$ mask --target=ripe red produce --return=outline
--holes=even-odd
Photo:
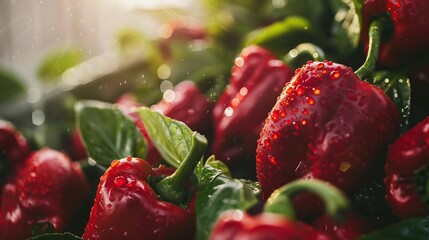
[[[32,227],[39,223],[50,222],[57,232],[63,232],[68,225],[75,210],[79,207],[89,191],[89,186],[82,173],[79,164],[70,160],[69,157],[62,153],[48,148],[45,148],[31,154],[22,164],[17,170],[11,181],[4,186],[1,197],[0,214],[0,239],[5,240],[20,240],[28,238],[32,235]]]
[[[393,214],[402,219],[418,216],[427,216],[429,213],[427,206],[424,202],[427,198],[427,179],[424,179],[422,183],[416,183],[417,173],[418,169],[422,169],[424,175],[428,168],[425,168],[429,162],[429,116],[417,125],[406,132],[390,146],[387,161],[385,166],[386,174],[385,183],[386,197],[391,207]],[[425,197],[421,197],[417,192],[420,187]]]
[[[223,94],[220,96],[214,107],[212,117],[215,127],[215,131],[214,138],[212,142],[212,151],[216,157],[229,165],[236,165],[240,167],[254,163],[254,158],[257,140],[267,114],[275,103],[276,99],[286,82],[290,81],[293,71],[281,61],[276,59],[271,53],[263,48],[256,46],[250,46],[243,49],[239,57],[237,58],[233,67],[230,82]]]
[[[209,240],[239,240],[244,239],[255,240],[259,239],[282,240],[327,240],[331,238],[303,223],[291,220],[277,214],[264,213],[253,217],[239,210],[232,210],[223,214],[218,221]]]
[[[316,229],[332,238],[336,240],[354,240],[382,226],[381,224],[368,219],[363,218],[353,213],[349,213],[343,221],[335,221],[327,215],[322,215],[312,222],[312,226]]]
[[[164,99],[151,107],[152,110],[159,112],[173,119],[184,122],[190,129],[206,136],[210,136],[212,127],[210,119],[212,104],[205,95],[201,92],[196,84],[191,81],[183,81],[176,85],[171,92],[174,98],[170,101]]]
[[[0,120],[0,153],[4,153],[6,157],[12,165],[16,165],[22,162],[31,152],[31,150],[26,140],[22,134],[16,130],[12,124],[6,121]]]
[[[256,162],[258,179],[261,185],[264,199],[277,188],[295,179],[308,179],[315,178],[324,180],[346,191],[350,191],[360,184],[377,161],[378,154],[383,153],[399,132],[399,114],[395,105],[379,88],[362,81],[349,67],[327,61],[323,62],[309,62],[297,71],[291,82],[286,85],[266,121],[258,141]]]
[[[79,160],[85,159],[89,156],[88,155],[85,148],[83,144],[82,138],[80,135],[79,130],[78,132],[76,128],[71,134],[70,139],[71,143],[69,144],[71,145],[70,148],[71,154],[73,158]]]
[[[366,0],[362,7],[362,40],[368,44],[368,30],[370,22],[381,18],[385,14],[392,26],[388,26],[384,22],[384,32],[378,60],[379,63],[385,66],[392,67],[398,66],[402,64],[407,64],[419,57],[429,54],[429,1],[425,0]]]
[[[166,173],[165,168],[160,171],[151,168],[148,162],[141,159],[128,157],[124,159],[114,161],[101,178],[92,210],[82,238],[86,240],[100,239],[104,240],[115,239],[130,239],[134,240],[143,239],[193,239],[195,223],[194,215],[192,207],[186,208],[159,199],[156,192],[151,187],[147,181],[149,177],[154,178],[161,177],[161,174]]]

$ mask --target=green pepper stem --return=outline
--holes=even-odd
[[[303,65],[308,61],[310,60],[317,61],[321,61],[325,60],[325,55],[322,49],[315,45],[310,43],[302,43],[297,46],[286,54],[283,60],[287,65],[294,69],[300,68]]]
[[[188,154],[177,170],[171,175],[158,182],[154,187],[157,194],[165,201],[180,205],[185,201],[186,193],[186,185],[188,181],[192,175],[198,163],[202,158],[205,152],[207,145],[207,141],[205,137],[198,133],[194,131],[193,135],[191,148]]]
[[[368,32],[369,36],[368,51],[365,61],[361,67],[354,72],[360,79],[364,80],[372,75],[375,69],[378,58],[381,41],[381,35],[385,26],[385,22],[383,18],[373,20],[370,24]]]
[[[297,180],[289,183],[278,189],[273,192],[265,204],[264,208],[264,212],[268,212],[283,215],[294,220],[295,216],[295,211],[293,206],[292,197],[296,194],[305,191],[307,191],[315,194],[322,199],[326,207],[327,214],[336,220],[340,219],[344,216],[344,212],[348,210],[350,205],[348,200],[342,192],[333,186],[323,181],[315,179],[309,180]]]

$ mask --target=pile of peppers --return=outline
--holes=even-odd
[[[129,240],[150,239],[230,240],[251,239],[313,239],[318,240],[429,239],[429,103],[429,0],[341,0],[323,1],[301,0],[277,1],[219,1],[203,0],[203,4],[207,9],[207,22],[190,23],[179,20],[165,23],[162,28],[170,31],[151,43],[160,55],[143,70],[149,79],[146,83],[108,101],[78,99],[71,110],[73,117],[61,149],[41,144],[26,129],[7,120],[0,120],[0,240],[40,239]],[[171,74],[167,77],[154,73],[167,66]]]

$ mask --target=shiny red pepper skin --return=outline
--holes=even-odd
[[[32,235],[32,227],[39,223],[48,222],[52,223],[56,231],[60,232],[64,231],[70,222],[73,213],[82,203],[84,199],[89,193],[89,186],[83,175],[78,162],[73,162],[63,153],[47,148],[45,148],[31,154],[22,164],[17,170],[11,181],[5,185],[2,191],[0,210],[0,239],[5,240],[20,240],[28,238]]]
[[[210,117],[211,112],[213,107],[211,102],[208,99],[199,89],[196,84],[191,81],[187,81],[185,80],[176,85],[173,89],[174,95],[174,99],[169,102],[164,99],[151,107],[152,110],[159,112],[173,119],[184,122],[190,129],[206,136],[210,136],[212,127]]]
[[[386,174],[385,182],[386,198],[390,205],[393,214],[402,219],[418,216],[427,216],[429,211],[416,192],[414,181],[414,171],[429,163],[429,117],[428,117],[414,127],[406,132],[390,146],[387,161],[385,166]]]
[[[31,149],[28,144],[26,140],[22,134],[16,130],[12,124],[6,121],[0,120],[0,151],[5,153],[6,158],[8,159],[13,166],[15,166],[20,163],[31,153]]]
[[[274,190],[295,179],[310,179],[314,178],[324,180],[347,192],[352,190],[360,184],[377,161],[378,154],[387,150],[387,146],[392,142],[399,132],[399,113],[393,102],[378,88],[360,80],[349,67],[326,61],[324,62],[309,62],[297,71],[291,82],[287,84],[268,117],[258,140],[256,166],[257,164],[257,176],[262,188],[264,198],[268,197]]]
[[[291,220],[276,214],[265,213],[255,216],[251,216],[239,210],[232,210],[224,213],[217,221],[210,236],[210,240],[239,240],[243,239],[250,240],[268,239],[273,240],[327,240],[331,238],[303,223]]]
[[[382,226],[381,224],[361,217],[353,213],[349,213],[344,221],[339,222],[334,220],[330,217],[326,215],[322,215],[312,222],[312,226],[317,230],[329,236],[334,240],[354,240]]]
[[[193,209],[185,208],[166,202],[160,200],[150,185],[146,182],[149,176],[157,177],[161,173],[165,173],[165,169],[161,171],[156,171],[156,169],[152,169],[148,162],[141,159],[128,157],[120,160],[114,160],[100,180],[96,196],[85,231],[83,235],[84,240],[93,240],[97,239],[104,240],[130,239],[134,240],[145,239],[193,239],[195,223]]]
[[[263,48],[256,46],[250,46],[243,49],[240,55],[235,61],[232,71],[230,82],[223,94],[218,99],[214,107],[212,117],[215,128],[214,138],[212,142],[212,151],[216,157],[230,165],[238,165],[242,168],[244,163],[246,164],[254,162],[256,143],[263,125],[264,120],[276,101],[276,99],[286,83],[292,78],[293,71],[281,61],[276,59],[271,53]]]
[[[391,34],[386,34],[384,41],[381,45],[379,55],[378,63],[388,67],[393,67],[408,63],[420,56],[426,56],[429,52],[429,1],[425,0],[365,0],[362,9],[362,38],[364,42],[368,43],[368,30],[370,22],[379,15],[388,14],[393,24],[393,28]]]
[[[72,131],[70,138],[71,143],[70,144],[70,148],[71,154],[74,159],[79,160],[86,159],[88,156],[81,137],[79,131],[76,129]]]

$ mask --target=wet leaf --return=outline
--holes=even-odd
[[[410,112],[411,100],[411,92],[410,81],[405,73],[384,71],[379,71],[374,74],[373,84],[381,88],[391,99],[394,102],[398,109],[401,117],[401,133],[408,129]]]
[[[76,120],[76,124],[81,135],[85,146],[90,158],[94,160],[99,164],[105,167],[109,167],[111,162],[116,159],[120,159],[130,156],[142,158],[144,159],[146,155],[146,143],[144,138],[137,128],[132,120],[125,116],[123,112],[115,105],[97,101],[80,101],[75,106],[77,116]]]

